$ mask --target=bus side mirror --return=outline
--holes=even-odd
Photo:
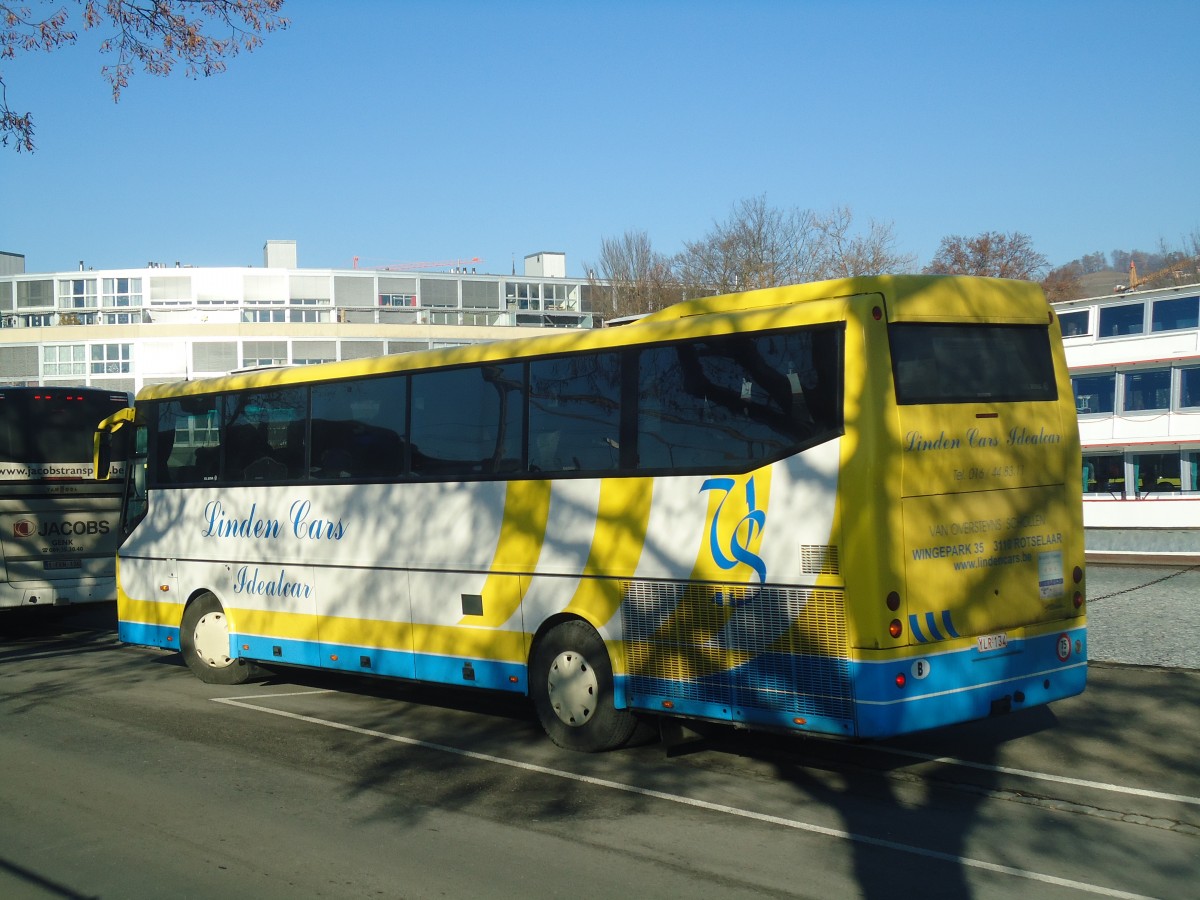
[[[99,481],[106,481],[110,479],[112,467],[112,437],[114,433],[123,427],[133,423],[135,412],[134,408],[126,408],[118,411],[98,423],[94,437],[94,451],[93,455],[94,473],[94,478]]]
[[[111,469],[111,432],[96,432],[94,446],[94,476],[97,481],[109,481]]]

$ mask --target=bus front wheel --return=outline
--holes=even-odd
[[[244,660],[231,658],[228,621],[222,606],[215,596],[206,593],[199,596],[186,607],[180,626],[180,650],[189,669],[204,682],[212,684],[234,685],[245,683],[253,673],[253,667]]]
[[[626,745],[638,730],[639,721],[629,710],[617,710],[614,705],[612,669],[607,650],[598,633],[585,621],[573,620],[554,626],[538,642],[531,659],[530,687],[537,715],[544,729],[555,744],[566,749],[594,753]]]

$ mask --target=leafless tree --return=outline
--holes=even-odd
[[[12,59],[20,52],[50,52],[78,41],[80,30],[102,29],[109,32],[99,43],[100,54],[112,54],[113,64],[100,66],[101,75],[109,82],[116,102],[138,66],[149,75],[167,76],[182,62],[187,77],[208,76],[224,72],[229,58],[260,45],[264,34],[287,27],[290,21],[278,14],[285,0],[23,0],[17,4],[0,2],[0,62]],[[0,69],[0,145],[9,146],[10,140],[18,151],[34,151],[34,125],[31,113],[10,109],[7,83]]]
[[[683,252],[676,257],[675,268],[681,283],[693,293],[704,291],[722,293],[768,287],[813,280],[819,276],[821,235],[811,212],[797,209],[783,210],[769,206],[763,195],[737,203],[726,220],[715,224],[712,230],[701,239],[685,243]]]
[[[627,231],[620,237],[602,239],[598,276],[608,282],[612,298],[611,311],[606,313],[609,318],[656,311],[681,299],[682,293],[673,273],[670,258],[656,251],[648,234],[643,231]],[[595,285],[593,290],[604,290]]]
[[[845,206],[820,214],[800,209],[782,209],[770,206],[763,195],[736,203],[725,220],[714,224],[708,234],[698,240],[685,242],[683,251],[670,260],[654,251],[645,232],[628,232],[620,238],[603,240],[599,270],[613,284],[614,315],[626,315],[654,310],[682,299],[812,281],[821,279],[911,271],[916,258],[896,252],[893,225],[870,222],[866,232],[855,231],[853,213]]]
[[[943,238],[932,262],[923,270],[930,274],[961,274],[1027,280],[1037,280],[1049,267],[1048,259],[1034,249],[1032,239],[1024,233],[985,232],[973,237],[954,235]]]
[[[894,224],[870,221],[866,233],[854,233],[853,228],[853,215],[849,207],[838,207],[828,213],[815,216],[813,221],[819,233],[822,256],[817,275],[821,278],[837,278],[899,273],[912,271],[916,263],[916,256],[898,253],[895,248]]]

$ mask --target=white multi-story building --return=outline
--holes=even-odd
[[[1200,562],[1200,283],[1186,286],[1128,292],[1054,304],[1062,326],[1067,363],[1071,371],[1083,454],[1084,520],[1089,557],[1118,559],[1149,554],[1182,562]]]
[[[450,271],[373,269],[300,269],[294,241],[267,241],[263,267],[198,267],[152,264],[140,269],[79,270],[44,274],[25,273],[23,256],[0,252],[0,382],[24,385],[86,385],[136,392],[143,385],[226,373],[246,367],[315,363],[547,333],[546,328],[588,328],[599,324],[610,298],[607,290],[585,279],[568,279],[563,253],[538,253],[525,257],[524,275],[486,275],[466,266],[449,267]]]

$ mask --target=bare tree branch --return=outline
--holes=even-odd
[[[42,7],[54,7],[43,17],[34,16],[31,6],[0,3],[0,62],[15,58],[17,53],[52,51],[78,41],[79,30],[111,28],[113,32],[99,42],[100,53],[115,55],[116,63],[101,66],[101,74],[110,83],[114,101],[118,101],[136,67],[153,76],[168,76],[180,62],[190,79],[225,72],[228,59],[262,45],[262,35],[288,27],[289,20],[278,14],[285,0],[31,0]],[[32,113],[15,111],[8,106],[7,82],[0,70],[0,145],[14,144],[17,151],[34,151]],[[72,1],[78,9],[60,5]]]

